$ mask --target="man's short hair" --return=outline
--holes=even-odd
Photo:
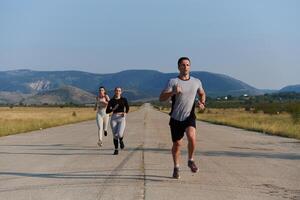
[[[190,59],[187,57],[180,57],[178,60],[178,64],[177,62],[179,68],[180,63],[184,60],[188,60],[190,63]]]

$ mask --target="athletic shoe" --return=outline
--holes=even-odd
[[[174,167],[173,174],[173,178],[178,179],[180,178],[179,172],[179,168],[178,167]]]
[[[125,146],[123,140],[120,140],[120,148],[123,149],[124,149]]]
[[[191,170],[194,174],[195,173],[198,172],[198,168],[193,160],[189,160],[188,162],[188,166]]]
[[[99,139],[97,143],[99,147],[101,147],[103,143],[102,143],[101,139],[100,141]]]
[[[107,131],[104,131],[104,136],[107,136]]]
[[[113,155],[118,155],[118,153],[119,153],[117,149],[115,149]]]

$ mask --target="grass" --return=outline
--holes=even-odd
[[[266,114],[259,112],[258,113],[248,112],[243,109],[216,109],[210,108],[206,109],[204,113],[197,113],[197,119],[199,120],[208,122],[216,124],[224,125],[256,131],[272,135],[276,135],[286,137],[300,139],[300,122],[295,122],[290,114],[286,113],[282,113],[274,115]],[[163,112],[167,113],[171,110],[168,108],[157,108]]]
[[[283,136],[286,137],[300,139],[300,123],[295,123],[290,114],[284,113],[273,115],[261,113],[256,113],[244,111],[244,109],[208,109],[203,113],[197,113],[197,119],[208,122],[236,127],[265,133],[273,135]]]
[[[15,107],[11,108],[7,107],[0,107],[0,136],[2,136],[20,133],[36,130],[73,123],[89,120],[95,119],[95,112],[92,107],[82,108],[78,108],[62,107],[64,108],[56,107]],[[138,109],[137,105],[130,107],[130,111],[134,111]]]

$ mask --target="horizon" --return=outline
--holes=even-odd
[[[300,27],[297,22],[300,17],[300,1],[262,0],[243,1],[235,0],[221,1],[201,0],[197,1],[193,0],[184,1],[174,0],[143,2],[136,0],[123,1],[119,0],[111,2],[94,0],[86,1],[59,0],[45,1],[29,0],[25,2],[10,0],[2,0],[0,4],[0,71],[14,70],[24,68],[40,71],[53,71],[72,70],[104,74],[136,69],[149,69],[167,73],[177,72],[177,59],[182,56],[188,56],[191,60],[191,71],[207,71],[212,73],[223,74],[242,81],[256,88],[279,89],[289,85],[295,85],[300,84],[299,76],[300,72]]]
[[[120,71],[108,73],[101,73],[93,72],[78,70],[37,70],[22,68],[18,69],[16,69],[1,71],[0,72],[19,71],[24,71],[43,72],[64,72],[68,71],[79,72],[95,74],[104,75],[118,73],[126,71],[156,71],[160,73],[179,73],[177,72],[163,72],[159,70],[149,69],[127,69]],[[258,88],[244,81],[228,75],[227,74],[217,73],[206,71],[197,70],[197,71],[192,70],[190,73],[191,73],[191,77],[193,72],[202,72],[214,74],[229,76],[231,78],[241,81],[246,84],[260,90],[279,90],[285,87],[290,86],[300,85],[300,84],[286,85],[276,89],[266,88]]]

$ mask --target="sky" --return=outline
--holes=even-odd
[[[294,0],[153,0],[149,1],[139,0],[111,0],[107,1],[97,0],[0,0],[0,71],[20,69],[26,69],[47,71],[62,70],[77,70],[102,74],[117,72],[130,69],[150,69],[165,72],[177,72],[177,59],[182,56],[188,56],[191,60],[191,70],[225,74],[260,89],[279,89],[288,85],[300,84],[300,0]]]

